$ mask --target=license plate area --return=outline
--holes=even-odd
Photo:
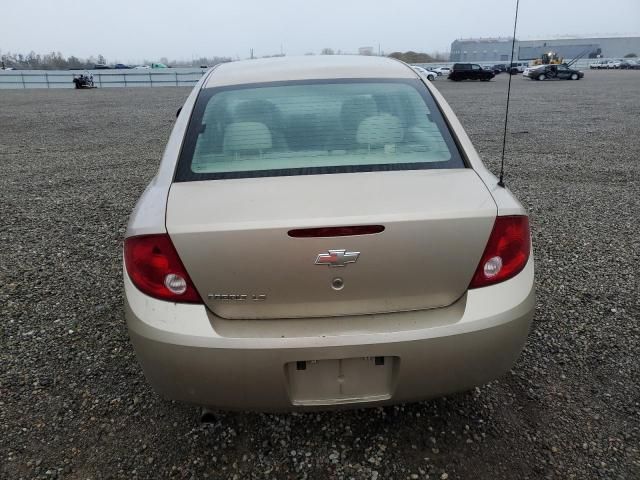
[[[327,405],[379,401],[390,399],[392,394],[395,374],[399,360],[398,357],[383,357],[363,357],[343,359],[301,361],[287,363],[285,367],[287,378],[290,398],[294,405]]]

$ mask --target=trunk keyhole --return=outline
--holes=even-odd
[[[344,287],[344,282],[342,278],[338,277],[337,277],[333,279],[331,285],[334,290],[338,291],[343,289]]]

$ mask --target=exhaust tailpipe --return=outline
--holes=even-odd
[[[218,423],[219,418],[216,412],[206,407],[201,407],[200,416],[200,424],[214,424]]]

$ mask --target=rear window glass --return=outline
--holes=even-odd
[[[175,180],[180,181],[253,177],[435,168],[463,168],[464,164],[447,127],[429,92],[420,81],[386,80],[373,81],[353,80],[331,80],[276,83],[206,89],[201,92],[195,106],[183,146]]]

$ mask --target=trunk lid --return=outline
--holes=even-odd
[[[448,169],[256,178],[173,183],[169,194],[166,223],[168,232],[191,278],[207,306],[217,315],[231,319],[288,318],[365,314],[441,307],[451,304],[465,292],[485,248],[496,214],[496,205],[486,187],[472,169]],[[296,229],[383,224],[384,232],[366,235],[292,239],[287,232]],[[316,264],[319,254],[323,260],[334,258],[358,260],[340,267]],[[336,289],[336,277],[342,279],[343,289]],[[329,250],[345,250],[345,255],[333,253]]]

